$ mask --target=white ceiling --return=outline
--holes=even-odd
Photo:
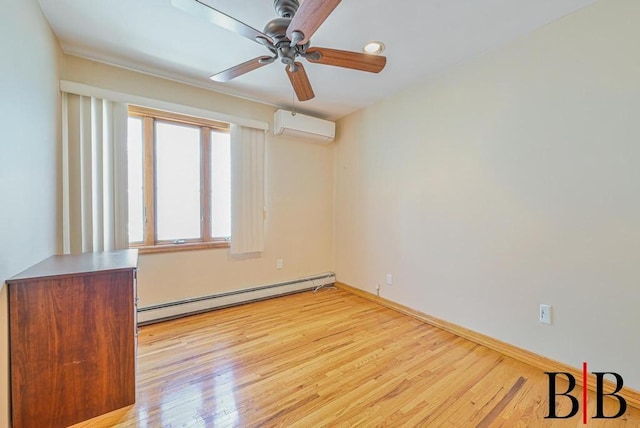
[[[310,40],[312,46],[358,51],[370,40],[381,40],[386,46],[387,65],[380,75],[304,62],[316,95],[315,99],[302,103],[295,101],[298,111],[334,120],[401,90],[411,84],[484,52],[504,45],[518,37],[596,1],[588,0],[343,0]],[[216,83],[207,79],[210,75],[255,57],[268,54],[266,48],[243,37],[172,7],[170,0],[39,0],[40,5],[66,53],[141,71],[290,109],[292,104],[293,92],[282,64],[278,62],[249,73],[227,83]],[[268,20],[276,17],[272,0],[207,0],[210,5],[261,31]]]

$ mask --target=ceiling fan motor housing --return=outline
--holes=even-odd
[[[286,35],[286,31],[291,21],[291,18],[274,18],[265,25],[263,32],[267,35],[272,38],[275,46],[278,46],[281,42],[286,41],[288,42],[289,40]]]
[[[300,48],[297,46],[292,46],[290,41],[287,37],[286,32],[291,20],[291,18],[280,17],[282,18],[276,18],[268,22],[264,28],[263,32],[273,40],[278,57],[283,64],[290,65],[294,65],[295,59],[300,53]],[[276,0],[276,4],[279,1],[283,2],[292,1],[298,2],[294,0]]]

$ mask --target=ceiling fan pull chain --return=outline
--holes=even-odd
[[[296,113],[295,98],[295,91],[292,90],[292,110],[291,115],[294,116],[298,113]]]

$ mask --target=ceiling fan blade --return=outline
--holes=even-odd
[[[295,67],[293,68],[297,71],[291,71],[292,66],[290,65],[286,66],[286,71],[299,101],[306,101],[311,99],[315,97],[314,93],[307,75],[305,70],[302,64],[298,62],[294,62]]]
[[[191,14],[205,19],[214,24],[241,35],[257,43],[264,44],[259,38],[266,39],[273,42],[271,38],[263,33],[232,17],[216,9],[209,5],[203,0],[171,0],[172,5],[177,8]]]
[[[287,37],[295,44],[302,45],[308,42],[318,28],[328,17],[342,0],[305,0],[299,7],[287,29]],[[298,32],[302,34],[294,37],[293,33]]]
[[[235,78],[254,70],[269,64],[273,62],[276,58],[265,56],[261,56],[245,62],[218,73],[210,77],[211,80],[218,82],[227,82]]]
[[[306,59],[310,62],[370,72],[375,73],[379,73],[386,66],[386,57],[375,55],[356,52],[325,48],[321,48],[313,47],[308,50],[306,54]],[[314,53],[320,53],[320,58],[316,59]]]

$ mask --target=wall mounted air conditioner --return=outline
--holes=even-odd
[[[274,115],[274,134],[279,135],[281,134],[318,141],[325,143],[330,143],[335,138],[335,123],[333,122],[320,119],[298,113],[294,114],[291,112],[283,110],[277,110]]]

